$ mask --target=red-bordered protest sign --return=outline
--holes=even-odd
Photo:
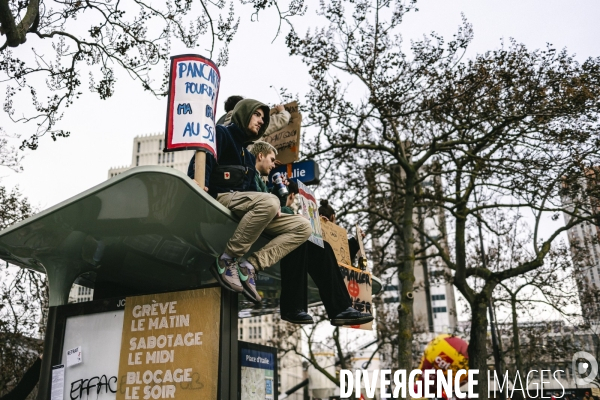
[[[199,55],[188,54],[171,57],[167,117],[165,133],[165,151],[188,150],[192,149],[210,152],[216,159],[215,119],[220,81],[220,74],[216,65],[209,59]]]
[[[323,248],[324,246],[322,233],[320,219],[318,212],[318,205],[317,207],[315,196],[311,189],[304,185],[301,181],[297,181],[299,191],[298,198],[300,205],[299,214],[303,216],[310,221],[312,229],[311,236],[307,239]]]

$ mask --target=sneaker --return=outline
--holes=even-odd
[[[240,282],[237,270],[238,266],[236,259],[222,259],[221,256],[217,256],[215,263],[211,264],[210,271],[211,273],[223,288],[237,293],[243,292],[243,288]]]
[[[373,321],[373,316],[368,313],[363,313],[351,307],[347,308],[347,309],[340,313],[330,320],[331,325],[335,326],[352,325],[360,325]]]
[[[255,281],[256,275],[256,271],[247,267],[242,265],[238,265],[239,279],[243,288],[243,293],[246,298],[252,302],[259,305],[262,299],[258,293],[256,289],[256,285]]]
[[[281,319],[288,322],[295,324],[313,324],[314,322],[313,318],[305,312],[301,310],[297,310],[293,312],[285,312],[281,313]]]

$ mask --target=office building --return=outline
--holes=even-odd
[[[133,142],[131,162],[130,166],[116,167],[109,169],[108,178],[111,178],[131,168],[138,166],[158,165],[173,168],[183,172],[187,173],[189,162],[195,151],[191,150],[171,152],[167,153],[163,152],[165,138],[163,133],[152,134],[139,136],[134,137]]]
[[[570,246],[572,261],[575,269],[583,318],[590,320],[600,320],[600,313],[598,293],[600,286],[600,221],[596,219],[580,223],[568,229],[568,238]],[[591,168],[586,171],[586,178],[581,180],[580,184],[583,193],[593,190],[598,183],[598,168]],[[585,203],[593,213],[600,213],[600,204],[598,200],[581,194],[575,201]],[[574,199],[563,195],[562,200],[568,211],[564,215],[565,225],[571,221],[571,213],[574,209]]]

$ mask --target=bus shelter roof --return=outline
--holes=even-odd
[[[66,304],[73,283],[94,288],[94,299],[192,289],[215,282],[208,269],[237,227],[238,219],[227,209],[202,190],[182,172],[166,167],[149,166],[133,168],[59,204],[14,225],[0,232],[0,258],[10,263],[48,274],[51,307]],[[280,291],[280,266],[276,264],[259,275],[256,288],[262,292],[264,298],[262,306],[256,307],[239,296],[241,314],[250,315],[274,312],[277,308]],[[309,278],[309,303],[320,303],[317,287]],[[264,233],[250,250],[256,250],[266,244],[270,238]],[[373,294],[382,289],[380,281],[373,278]]]

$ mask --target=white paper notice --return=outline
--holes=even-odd
[[[64,388],[64,376],[65,368],[63,364],[59,365],[52,366],[52,373],[51,396],[51,400],[63,400]]]
[[[67,351],[67,367],[69,367],[78,364],[82,362],[82,353],[81,346],[79,346],[75,348]]]

